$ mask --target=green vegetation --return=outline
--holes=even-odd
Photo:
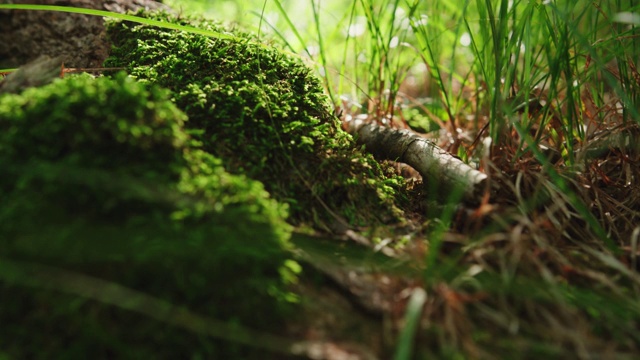
[[[104,303],[114,302],[119,307],[143,311],[146,304],[123,298],[107,301],[98,296],[97,301],[69,296],[76,277],[55,274],[67,270],[113,282],[216,319],[268,330],[281,319],[290,295],[284,287],[296,278],[287,248],[291,227],[285,223],[286,209],[271,199],[260,183],[225,171],[220,160],[203,151],[184,131],[186,116],[168,101],[166,91],[134,81],[123,73],[113,79],[72,76],[43,87],[28,89],[21,94],[0,96],[0,162],[5,173],[1,180],[0,233],[4,276],[0,292],[12,295],[4,297],[0,318],[2,323],[22,326],[3,327],[0,345],[7,353],[18,358],[55,353],[62,357],[75,358],[91,353],[99,357],[140,357],[198,355],[208,357],[234,354],[234,347],[201,346],[197,334],[179,332],[175,329],[159,330],[154,321],[112,309]],[[22,288],[30,283],[19,277],[13,278],[12,262],[23,268],[31,281],[44,277],[34,291]],[[154,341],[138,342],[138,336],[152,330]],[[35,264],[49,264],[53,270],[41,269]],[[170,311],[162,321],[174,322]]]
[[[0,180],[0,256],[6,258],[0,291],[17,295],[1,314],[0,323],[17,324],[17,314],[31,314],[23,329],[43,328],[57,332],[60,319],[72,322],[65,336],[90,328],[75,348],[51,343],[45,332],[34,338],[42,349],[80,356],[94,340],[106,352],[133,348],[142,357],[166,350],[136,347],[145,328],[172,354],[254,356],[245,346],[289,352],[291,342],[232,332],[237,323],[280,336],[277,324],[296,322],[287,312],[292,301],[313,302],[301,294],[289,293],[299,268],[290,256],[312,271],[298,276],[307,290],[330,278],[350,300],[376,315],[382,339],[362,337],[356,340],[382,358],[593,358],[633,358],[640,351],[638,250],[640,207],[640,132],[639,7],[629,0],[469,1],[354,0],[348,3],[333,1],[191,1],[174,4],[236,22],[258,36],[185,15],[139,14],[150,21],[111,22],[108,30],[115,47],[105,66],[125,67],[130,79],[118,74],[112,80],[77,77],[22,94],[0,96],[0,162],[10,175]],[[387,164],[380,165],[340,129],[340,123],[356,118],[400,128],[424,129],[439,145],[488,174],[490,187],[474,207],[429,202],[456,194],[433,194],[435,186],[402,181]],[[101,278],[221,321],[217,331],[198,331],[174,317],[158,318],[157,311],[144,311],[100,292],[76,291],[52,270],[50,286],[38,285],[35,295],[26,269],[45,271],[49,265],[96,277],[92,285],[105,291]],[[334,337],[335,314],[316,313],[303,332],[285,336],[324,341],[335,351],[350,348]],[[339,244],[329,230],[343,233],[347,225],[367,235],[377,251]],[[172,326],[158,331],[156,321],[130,327],[126,343],[121,336],[128,315],[105,306],[113,304]],[[7,327],[17,342],[0,343],[1,356],[32,349],[32,339],[16,327]],[[291,229],[324,232],[323,240],[297,233],[289,240]],[[79,309],[90,317],[88,323],[75,316]],[[122,103],[99,105],[121,96]],[[97,116],[101,121],[77,121]],[[104,96],[116,88],[118,96]]]
[[[112,23],[108,31],[115,47],[105,66],[125,66],[130,75],[141,81],[158,84],[172,91],[172,100],[190,117],[186,125],[194,137],[201,142],[204,150],[221,158],[227,170],[233,173],[241,173],[262,182],[275,199],[289,204],[292,223],[305,223],[323,227],[325,223],[348,223],[354,225],[369,225],[397,219],[396,197],[402,183],[401,179],[388,173],[370,156],[355,148],[352,138],[340,129],[339,121],[330,108],[321,86],[313,74],[300,60],[270,46],[258,43],[256,38],[247,34],[238,33],[243,40],[218,39],[146,26],[133,26],[123,23]],[[216,32],[222,31],[216,24],[200,20],[176,19],[165,14],[157,14],[154,19],[188,24]]]
[[[639,207],[637,162],[640,155],[637,145],[640,78],[637,70],[640,47],[638,36],[638,7],[630,1],[617,0],[598,4],[586,1],[470,1],[466,2],[369,0],[345,2],[257,1],[231,6],[232,2],[192,1],[213,17],[222,12],[239,16],[233,20],[264,35],[281,39],[289,51],[311,58],[334,102],[342,104],[344,122],[357,117],[401,127],[407,126],[432,131],[431,137],[462,158],[483,168],[500,190],[488,194],[484,204],[466,215],[446,207],[439,215],[432,207],[418,211],[436,216],[424,225],[425,237],[415,236],[409,243],[425,243],[429,250],[419,250],[417,263],[427,269],[419,275],[406,273],[407,278],[421,279],[429,297],[420,312],[408,311],[406,317],[420,317],[425,325],[416,331],[416,358],[441,357],[536,356],[624,356],[637,352],[640,342],[634,330],[640,319],[637,297],[639,281],[636,270]],[[406,357],[411,347],[403,336],[396,353]]]

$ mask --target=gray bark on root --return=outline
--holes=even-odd
[[[397,161],[408,164],[421,174],[424,183],[429,185],[430,189],[437,189],[440,195],[460,194],[462,200],[469,203],[478,203],[487,181],[487,175],[473,168],[448,152],[440,148],[431,141],[408,130],[393,129],[358,120],[346,122],[346,130],[356,138],[357,143],[362,144],[376,157],[380,159]]]

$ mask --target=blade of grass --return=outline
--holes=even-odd
[[[431,73],[432,78],[434,78],[439,89],[441,98],[444,103],[444,107],[450,122],[454,119],[453,113],[451,111],[452,104],[451,103],[448,89],[442,76],[442,72],[440,65],[440,58],[439,54],[434,46],[430,36],[432,29],[429,29],[422,21],[418,22],[413,20],[409,23],[418,37],[420,53],[421,58]],[[418,2],[413,5],[417,6]]]
[[[197,34],[220,39],[229,39],[240,40],[236,37],[231,35],[209,30],[201,29],[191,26],[169,23],[137,16],[101,10],[63,6],[43,5],[11,4],[0,4],[0,9],[13,10],[46,11],[51,11],[72,13],[112,18],[132,22],[169,29],[185,31],[190,33]]]
[[[69,294],[96,301],[140,314],[152,319],[175,326],[196,334],[212,337],[272,352],[288,354],[300,353],[300,349],[308,346],[303,343],[251,330],[240,325],[228,323],[213,319],[207,318],[159,298],[131,289],[116,283],[47,265],[13,260],[6,258],[0,258],[0,278],[3,282],[14,285],[51,290]]]
[[[325,83],[325,86],[328,92],[331,99],[336,99],[333,95],[333,87],[331,78],[329,74],[327,57],[326,50],[321,29],[320,14],[320,2],[316,3],[316,0],[311,0],[311,5],[313,13],[314,22],[318,39],[319,52],[320,56],[320,62],[322,69],[321,75]]]
[[[411,359],[413,348],[413,343],[416,332],[422,312],[423,307],[427,297],[426,291],[421,288],[413,288],[406,310],[404,318],[404,326],[400,333],[394,358],[396,360],[407,360]]]
[[[307,46],[305,46],[305,42],[298,30],[291,20],[287,12],[284,8],[279,0],[274,0],[273,2],[276,6],[280,14],[282,15],[290,29],[294,34],[296,38],[299,42],[306,54],[311,58],[312,56]],[[282,34],[278,33],[278,36],[285,41],[287,40]],[[290,46],[291,51],[295,52],[295,50]]]
[[[595,217],[589,210],[587,206],[568,185],[562,176],[550,163],[548,159],[539,149],[535,144],[534,139],[529,135],[525,133],[523,128],[518,124],[514,122],[514,127],[522,138],[524,138],[536,158],[543,166],[543,171],[548,174],[554,184],[558,187],[557,191],[566,195],[570,203],[593,230],[598,239],[602,241],[608,249],[615,254],[619,254],[621,250],[617,244],[611,239]]]
[[[344,48],[340,68],[340,74],[338,86],[338,93],[343,94],[345,74],[347,67],[346,65],[347,61],[348,50],[350,41],[353,40],[355,46],[356,40],[351,38],[351,31],[347,31],[347,33],[344,44]],[[349,14],[349,18],[348,25],[347,29],[351,29],[354,25],[354,21],[356,12],[357,4],[357,0],[353,0],[351,4],[351,9]],[[353,71],[357,75],[357,71]]]

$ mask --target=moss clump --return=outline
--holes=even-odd
[[[284,220],[287,211],[268,196],[261,183],[225,171],[220,160],[196,147],[182,127],[187,117],[167,99],[167,93],[155,86],[148,87],[120,74],[113,79],[78,76],[57,80],[45,87],[27,90],[21,94],[0,96],[0,167],[4,170],[0,182],[0,258],[45,264],[118,283],[210,317],[270,330],[281,319],[283,303],[276,298],[286,294],[281,274],[288,261],[289,226]],[[96,357],[163,357],[174,358],[236,354],[230,344],[203,339],[146,318],[96,302],[42,289],[30,289],[0,278],[0,293],[13,295],[4,297],[0,315],[0,346],[8,355],[23,358],[41,355],[68,358],[89,354]]]
[[[158,84],[172,91],[172,100],[190,117],[186,126],[203,142],[203,149],[223,159],[225,168],[232,173],[241,173],[263,182],[267,190],[277,199],[290,205],[292,223],[313,222],[317,225],[326,222],[335,222],[334,213],[354,224],[373,224],[396,218],[397,210],[394,204],[401,181],[397,177],[387,174],[372,157],[355,148],[352,138],[340,129],[339,121],[333,114],[318,80],[301,60],[270,46],[261,44],[253,36],[236,32],[237,40],[218,39],[182,32],[116,21],[107,28],[114,46],[105,66],[126,67],[131,75],[142,81]],[[157,19],[222,32],[226,31],[209,21],[178,18],[166,14],[143,15]]]

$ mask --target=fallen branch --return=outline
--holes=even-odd
[[[474,169],[448,152],[440,148],[431,141],[420,136],[408,130],[401,130],[388,128],[372,123],[366,123],[360,119],[346,122],[346,130],[355,137],[358,144],[364,144],[369,151],[379,159],[392,160],[408,164],[421,174],[424,183],[428,184],[431,189],[437,189],[440,195],[450,196],[448,195],[459,193],[465,202],[475,203],[479,202],[486,183],[487,174]]]

